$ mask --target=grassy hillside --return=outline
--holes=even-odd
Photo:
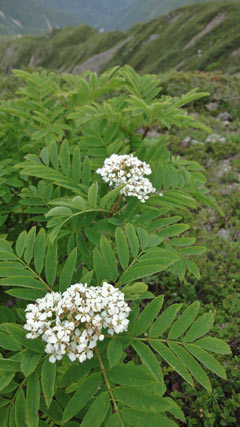
[[[105,29],[115,29],[128,30],[132,26],[137,23],[142,22],[146,22],[154,18],[168,13],[172,11],[185,5],[188,5],[196,3],[202,3],[210,0],[167,0],[135,0],[132,4],[123,11],[123,13],[116,15],[114,21],[110,22],[106,22]]]
[[[207,71],[220,70],[225,72],[236,73],[240,72],[239,60],[240,56],[239,46],[240,40],[239,26],[240,18],[240,2],[220,1],[194,5],[185,7],[145,24],[138,24],[127,33],[119,32],[101,33],[94,29],[85,25],[61,30],[54,30],[50,35],[36,36],[24,36],[20,38],[6,37],[1,39],[0,46],[0,72],[8,72],[13,68],[18,68],[22,66],[41,67],[60,70],[62,72],[80,73],[87,69],[99,72],[111,66],[116,65],[131,64],[138,72],[156,73],[163,72],[173,68],[180,70],[203,70]]]

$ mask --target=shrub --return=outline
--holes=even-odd
[[[98,77],[88,72],[83,77],[15,71],[27,84],[18,92],[19,98],[1,103],[1,150],[5,158],[1,162],[1,198],[0,283],[5,289],[0,315],[0,328],[2,355],[0,366],[2,373],[0,381],[2,426],[74,426],[80,423],[84,426],[123,426],[176,425],[174,418],[184,422],[184,414],[172,398],[164,397],[166,390],[163,366],[167,365],[192,387],[197,380],[208,393],[212,389],[206,369],[226,380],[225,370],[210,353],[230,354],[229,346],[219,339],[207,335],[213,324],[212,312],[199,315],[200,304],[196,300],[186,308],[179,303],[163,309],[164,295],[152,292],[150,277],[161,272],[175,273],[182,281],[186,274],[199,278],[200,274],[193,257],[204,253],[205,248],[195,245],[195,238],[184,234],[191,226],[181,221],[189,210],[197,209],[200,202],[218,208],[204,186],[205,180],[204,171],[199,163],[170,155],[164,137],[151,141],[146,137],[152,126],[196,127],[208,131],[207,127],[185,113],[182,106],[206,95],[192,91],[180,98],[159,97],[159,79],[154,76],[139,76],[129,66],[119,69],[115,68]]]

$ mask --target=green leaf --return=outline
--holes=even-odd
[[[199,311],[200,305],[201,304],[197,301],[196,301],[189,306],[179,318],[172,326],[170,330],[168,335],[168,339],[176,339],[184,333],[194,321]]]
[[[9,417],[9,408],[11,412],[12,411],[14,410],[14,407],[11,408],[7,407],[6,407],[1,409],[1,427],[9,427],[8,421]],[[14,423],[15,421],[15,416],[14,418]],[[25,425],[22,426],[25,427]],[[14,426],[15,427],[16,423]],[[10,427],[12,427],[11,425]],[[13,412],[12,413],[13,415]]]
[[[102,236],[100,241],[100,245],[101,251],[103,256],[106,269],[109,277],[111,281],[115,282],[117,280],[118,274],[117,262],[115,256],[111,247],[108,240],[107,240],[105,236]]]
[[[43,268],[44,262],[45,253],[46,245],[46,235],[45,230],[43,227],[39,232],[36,238],[34,249],[34,263],[36,270],[38,274],[41,274]]]
[[[66,261],[60,275],[59,282],[59,289],[62,293],[63,292],[67,289],[70,284],[71,283],[76,264],[77,258],[77,248],[74,248],[71,252]]]
[[[182,233],[187,230],[188,230],[190,226],[187,224],[176,224],[165,228],[156,234],[161,238],[166,238],[175,236]]]
[[[176,246],[178,247],[185,246],[189,246],[195,243],[196,241],[196,239],[194,238],[172,238],[170,242],[172,246]]]
[[[0,380],[0,391],[1,391],[7,387],[13,380],[15,376],[15,372],[11,373],[8,371],[1,371]]]
[[[184,279],[186,272],[186,268],[185,264],[183,260],[180,260],[176,262],[174,266],[176,269],[178,276],[181,281]]]
[[[77,196],[72,199],[72,205],[73,203],[76,209],[81,211],[86,209],[86,202],[84,198],[80,196]]]
[[[41,381],[43,393],[45,401],[47,408],[49,408],[54,394],[55,389],[56,369],[56,364],[54,363],[50,363],[48,359],[45,359],[45,360],[42,367],[41,374]]]
[[[92,368],[92,360],[87,359],[84,363],[80,364],[73,364],[67,368],[67,369],[61,378],[59,382],[59,384],[60,388],[64,388],[77,381],[85,376],[89,373]]]
[[[38,414],[40,403],[40,389],[39,378],[36,372],[29,377],[27,384],[26,399],[26,406],[27,420],[29,427],[38,427],[39,425],[39,414]]]
[[[27,427],[26,418],[26,405],[25,396],[24,392],[22,388],[20,388],[17,393],[16,395],[15,408],[15,415],[16,427]]]
[[[0,279],[0,286],[9,286],[26,287],[43,290],[46,289],[46,286],[41,282],[40,281],[33,278],[26,274],[26,276],[21,275],[21,276],[10,277],[2,279]]]
[[[10,359],[6,359],[0,358],[0,370],[12,372],[15,372],[20,371],[20,363],[14,360]]]
[[[75,416],[86,404],[97,390],[99,386],[101,379],[101,373],[94,373],[86,378],[80,385],[75,393],[64,409],[63,418],[62,422],[66,422]]]
[[[198,279],[200,279],[200,273],[198,268],[195,262],[186,258],[184,258],[184,260],[187,266],[189,271]]]
[[[120,413],[124,421],[129,425],[134,427],[138,426],[145,427],[153,427],[157,426],[168,427],[177,427],[177,425],[174,421],[159,413],[154,414],[152,413],[146,413],[132,409],[126,408],[125,408],[120,411]]]
[[[209,392],[211,392],[211,385],[208,376],[196,360],[180,345],[176,343],[169,343],[169,347],[184,364],[188,370],[189,370],[193,377]]]
[[[138,227],[137,230],[138,235],[142,249],[144,249],[148,247],[149,241],[149,234],[142,228]]]
[[[58,150],[57,145],[55,141],[52,141],[49,147],[49,154],[50,160],[54,168],[54,169],[58,170],[59,166]]]
[[[167,397],[167,399],[172,405],[172,407],[167,411],[169,412],[176,418],[181,420],[182,422],[186,422],[184,415],[184,414],[178,405],[174,400],[169,397]]]
[[[63,411],[61,407],[56,400],[52,400],[52,402],[49,409],[46,406],[45,401],[42,395],[40,397],[40,410],[46,418],[47,416],[52,420],[54,420],[57,424],[61,424],[62,421]],[[46,427],[50,425],[48,423]]]
[[[127,297],[133,295],[140,295],[147,291],[149,286],[142,282],[137,282],[132,285],[127,285],[123,288],[121,290],[125,295]]]
[[[97,280],[100,284],[104,279],[107,279],[108,275],[108,274],[105,267],[104,260],[102,255],[97,248],[94,248],[93,253],[93,261],[94,269],[97,279]]]
[[[97,204],[98,187],[98,183],[94,183],[89,187],[88,194],[88,201],[90,205],[94,208],[96,208]]]
[[[125,230],[126,228],[126,233],[128,240],[131,252],[134,258],[136,257],[139,251],[139,241],[133,225],[131,224],[127,224]]]
[[[185,342],[190,342],[194,341],[207,333],[211,328],[214,322],[214,318],[212,313],[205,313],[194,322],[189,330],[186,334],[183,340]]]
[[[6,407],[7,405],[11,403],[11,400],[8,399],[3,397],[0,397],[0,408]]]
[[[3,239],[0,239],[0,251],[9,252],[9,253],[13,253],[13,250],[10,244],[10,243]]]
[[[135,280],[148,276],[158,273],[161,271],[165,270],[171,265],[175,263],[176,262],[172,259],[168,258],[160,258],[162,259],[152,261],[156,263],[152,264],[151,265],[151,261],[147,261],[140,262],[140,261],[135,265],[132,266],[129,270],[122,274],[121,278],[120,276],[119,284],[122,285],[129,282],[133,280]]]
[[[152,326],[149,332],[149,333],[150,338],[156,338],[161,337],[164,332],[168,329],[174,320],[178,311],[181,308],[182,304],[173,304],[164,311],[158,318]]]
[[[91,172],[90,163],[88,157],[85,157],[83,164],[82,175],[82,184],[88,186],[89,186],[91,178]]]
[[[41,149],[40,156],[41,159],[46,166],[49,166],[49,152],[47,147],[45,147]]]
[[[121,265],[124,270],[128,267],[129,261],[129,250],[126,238],[124,233],[121,228],[117,227],[115,234],[115,238],[117,246],[117,250],[119,259]]]
[[[107,192],[105,196],[100,200],[100,206],[105,209],[106,208],[110,209],[113,205],[115,201],[119,195],[120,192],[123,187],[124,186],[120,186],[112,190]]]
[[[68,176],[69,175],[70,165],[70,158],[69,145],[67,141],[68,140],[64,140],[61,146],[59,154],[59,159],[62,170],[64,174]]]
[[[107,414],[110,404],[109,396],[108,392],[104,392],[99,395],[94,401],[91,405],[83,419],[81,423],[82,427],[100,427],[102,424]]]
[[[50,286],[53,286],[56,276],[57,266],[57,243],[55,240],[53,243],[49,245],[46,256],[45,263],[45,273],[47,281]]]
[[[4,333],[0,332],[0,348],[12,351],[21,351],[21,347],[17,342],[17,341],[10,336]]]
[[[76,146],[74,149],[73,154],[72,164],[72,168],[73,178],[76,183],[79,183],[81,175],[81,156],[79,147]]]
[[[139,410],[143,412],[150,412],[156,413],[163,412],[169,409],[172,405],[163,397],[153,393],[151,391],[147,391],[141,388],[137,387],[121,386],[123,387],[118,387],[114,389],[114,393],[115,399],[125,405],[129,406],[134,409]]]
[[[24,259],[27,264],[30,264],[31,260],[32,260],[34,247],[36,234],[36,227],[33,227],[28,233],[26,240],[25,246],[26,248],[24,254]]]
[[[34,372],[38,365],[42,357],[42,355],[37,353],[35,353],[30,350],[25,350],[27,351],[23,352],[21,363],[21,370],[24,374],[25,377],[29,376],[30,374]]]
[[[120,418],[119,414],[115,413],[111,415],[108,419],[105,425],[103,426],[106,427],[122,427],[122,423],[120,421],[121,418]]]
[[[192,386],[193,386],[193,382],[192,378],[189,373],[180,359],[178,359],[172,351],[160,341],[154,341],[150,340],[151,345],[157,353],[159,353],[162,358],[183,378]]]
[[[16,252],[19,257],[21,257],[24,251],[25,247],[26,240],[27,236],[27,232],[25,230],[21,232],[17,239],[16,244]]]
[[[206,252],[206,248],[205,247],[197,246],[192,246],[192,247],[180,249],[179,253],[183,255],[200,255]]]
[[[49,210],[45,216],[48,218],[48,217],[59,216],[64,217],[68,217],[72,215],[72,210],[70,208],[62,206],[57,206]]]
[[[111,339],[109,343],[107,349],[107,355],[110,367],[110,368],[114,367],[118,363],[121,358],[123,354],[123,349],[121,341],[118,339]]]
[[[164,388],[163,376],[161,368],[159,363],[156,357],[150,348],[142,342],[138,341],[137,341],[132,344],[132,346],[139,356],[142,362],[146,367],[155,379]]]
[[[2,250],[0,250],[0,260],[18,261],[18,257],[14,254],[10,252]]]
[[[231,350],[227,343],[217,338],[209,337],[203,337],[205,338],[201,338],[193,344],[197,345],[202,348],[211,352],[222,354],[231,354]]]
[[[41,298],[45,296],[46,292],[45,292],[41,290],[35,289],[29,288],[31,289],[15,288],[4,292],[6,293],[17,298],[26,300],[31,301],[36,301],[36,299]]]
[[[147,304],[137,320],[132,331],[133,336],[138,336],[144,333],[151,325],[155,317],[157,316],[161,309],[163,304],[164,298],[163,294],[159,296],[154,299],[154,300]]]
[[[158,219],[154,221],[150,224],[149,230],[152,231],[153,231],[159,228],[165,227],[169,225],[173,224],[181,220],[183,218],[180,216],[175,216],[171,217]]]
[[[216,359],[211,355],[207,352],[196,345],[192,344],[184,344],[185,348],[205,366],[211,371],[213,372],[220,377],[226,380],[227,379],[226,374],[224,369]]]
[[[9,334],[18,342],[24,347],[29,349],[36,353],[44,353],[44,344],[41,339],[31,340],[26,338],[26,332],[20,325],[8,323],[4,325],[4,327]]]
[[[124,385],[131,386],[146,386],[156,384],[156,380],[153,376],[147,369],[144,365],[136,366],[131,362],[121,365],[119,364],[110,370],[107,374],[110,381],[114,384]]]

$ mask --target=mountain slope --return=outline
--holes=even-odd
[[[134,26],[130,31],[125,33],[117,31],[106,33],[102,33],[86,25],[60,30],[55,30],[46,36],[24,36],[20,38],[7,37],[0,42],[0,72],[10,72],[12,68],[19,68],[23,66],[39,66],[64,72],[71,72],[79,74],[87,69],[100,72],[111,66],[129,64],[133,66],[138,72],[151,73],[163,72],[173,68],[180,70],[203,70],[207,71],[218,70],[233,73],[240,73],[240,35],[239,31],[240,13],[240,3],[223,1],[204,4],[199,4],[185,7],[147,23]]]
[[[11,34],[38,33],[45,32],[51,28],[61,27],[69,25],[75,25],[80,23],[80,19],[58,10],[47,5],[41,0],[0,0],[0,34]]]
[[[114,20],[110,21],[106,21],[105,26],[106,30],[118,29],[123,30],[127,30],[136,23],[149,21],[154,18],[168,13],[176,9],[186,5],[190,5],[196,3],[204,3],[210,0],[135,0],[130,6],[123,10],[122,14],[116,14]]]

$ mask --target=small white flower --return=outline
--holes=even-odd
[[[57,293],[46,294],[44,298],[38,299],[35,304],[29,304],[26,309],[26,323],[23,328],[28,332],[26,336],[29,339],[34,339],[40,336],[46,344],[45,351],[49,356],[49,360],[52,364],[61,359],[66,353],[71,361],[79,360],[80,364],[93,357],[93,349],[97,346],[97,342],[104,340],[103,328],[107,329],[109,334],[120,333],[127,330],[128,324],[128,317],[130,309],[124,300],[124,294],[105,281],[102,286],[91,287],[87,287],[87,284],[75,284],[68,288],[63,294]]]
[[[52,354],[49,358],[49,362],[51,363],[55,363],[56,361],[56,357],[53,355]]]
[[[104,181],[110,185],[110,186],[114,184],[115,188],[122,185],[126,185],[121,189],[120,193],[126,196],[131,196],[136,197],[143,203],[149,198],[148,194],[152,194],[156,191],[149,179],[144,177],[144,175],[150,175],[152,172],[150,166],[144,162],[133,156],[133,154],[127,155],[122,155],[112,154],[110,157],[105,159],[103,167],[96,170],[96,172],[101,175]]]

